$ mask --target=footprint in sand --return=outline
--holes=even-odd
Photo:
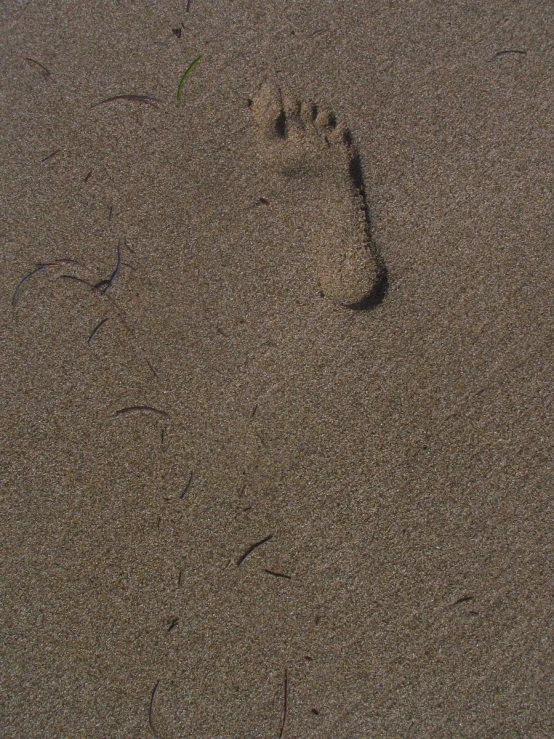
[[[321,109],[311,101],[299,101],[275,85],[264,83],[255,99],[249,102],[261,136],[262,154],[267,162],[277,173],[298,184],[298,195],[308,227],[309,247],[315,258],[318,279],[324,295],[336,303],[351,308],[367,308],[381,302],[386,284],[386,271],[371,241],[368,211],[359,156],[354,146],[349,132],[330,111]]]

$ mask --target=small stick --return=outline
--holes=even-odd
[[[261,540],[249,546],[245,552],[238,558],[236,563],[239,568],[245,560],[254,550],[273,538],[273,535],[269,535]]]
[[[41,75],[46,78],[50,76],[51,74],[50,70],[45,66],[36,60],[28,57],[24,57],[26,61],[39,67],[42,71],[41,70]]]
[[[508,54],[512,54],[527,55],[527,50],[508,49],[496,52],[492,58],[493,59]]]
[[[16,287],[12,296],[12,306],[16,307],[15,306],[18,298],[19,289],[20,290],[24,283],[34,275],[49,268],[61,266],[62,264],[73,263],[77,263],[76,260],[68,259],[61,259],[56,262],[52,263],[43,263],[37,264],[36,268],[29,273],[20,281]]]
[[[105,296],[108,301],[113,305],[117,312],[120,319],[128,332],[133,336],[133,333],[126,319],[124,310],[118,306],[117,302],[109,295],[105,295],[105,291],[101,289],[108,281],[103,280],[95,284],[82,278],[73,275],[63,274],[58,277],[61,279],[72,280],[78,283],[83,284],[90,288],[93,292],[100,293],[100,297]]]
[[[61,274],[58,278],[76,282],[87,286],[92,292],[109,301],[117,313],[118,317],[125,329],[134,341],[136,346],[136,341],[134,332],[129,323],[124,310],[111,295],[107,294],[102,288],[109,284],[110,280],[103,280],[96,284],[89,281],[70,274]],[[68,263],[79,264],[78,260],[66,259],[60,259],[55,263],[44,265],[37,265],[37,267],[42,268],[58,266]],[[159,382],[159,378],[158,374],[148,359],[141,354],[141,358],[148,366],[154,378]],[[17,300],[17,292],[20,286],[17,287],[12,301]],[[116,278],[114,273],[111,278]],[[120,248],[118,254],[120,257]],[[117,273],[117,266],[115,271]]]
[[[186,9],[187,14],[190,11],[191,1],[192,0],[187,0]]]
[[[87,286],[93,291],[101,292],[103,291],[99,289],[98,284],[94,284],[86,280],[73,275],[63,274],[59,276],[59,279],[71,280]]]
[[[283,739],[286,725],[288,710],[288,672],[285,667],[284,688],[283,709],[281,725],[279,736],[279,739]]]
[[[291,579],[291,576],[286,574],[273,571],[269,569],[263,569],[266,573],[279,578]]]
[[[118,410],[114,412],[113,416],[119,416],[127,414],[134,412],[149,412],[160,415],[165,418],[169,418],[169,414],[162,410],[153,407],[147,406],[130,406]]]
[[[114,307],[122,324],[131,337],[134,337],[134,333],[129,324],[126,317],[125,311],[122,309],[111,295],[106,295],[104,289],[101,289],[110,281],[106,280],[103,280],[95,284],[81,278],[72,275],[60,274],[60,279],[72,280],[78,283],[84,284],[92,290],[92,292],[98,293],[100,297],[105,297]],[[159,382],[159,378],[158,374],[148,359],[143,356],[145,362],[151,371],[155,379]],[[53,265],[44,265],[47,266],[58,266],[55,264]],[[69,261],[67,260],[60,260],[60,262],[65,261]]]
[[[164,101],[153,96],[133,94],[123,94],[108,98],[90,106],[92,108],[108,103],[122,100],[127,101],[148,104],[158,109],[157,103],[161,103]]]
[[[181,501],[182,500],[186,494],[189,489],[192,482],[194,471],[191,471],[188,481],[183,491],[180,496]]]
[[[179,618],[174,618],[170,623],[168,627],[168,633],[172,631],[175,627],[177,624],[179,620]]]
[[[101,290],[105,293],[107,292],[118,275],[120,271],[122,263],[121,254],[121,238],[118,242],[117,251],[117,262],[116,267],[108,280],[106,286]]]
[[[41,163],[44,163],[50,160],[58,154],[59,154],[61,150],[59,149],[44,157],[41,161]]]
[[[20,290],[24,283],[28,280],[34,275],[43,270],[54,265],[41,264],[25,276],[21,280],[16,287],[12,296],[12,307],[15,307],[18,298],[18,294]]]
[[[474,600],[474,596],[465,596],[461,597],[453,603],[454,606],[459,604],[473,600]]]
[[[91,169],[84,178],[84,183],[88,182],[88,181],[92,174],[93,170]]]
[[[158,680],[155,685],[152,692],[150,704],[149,709],[149,724],[151,731],[156,736],[153,724],[153,710],[154,698],[160,682],[160,680]]]
[[[96,333],[101,327],[103,325],[109,320],[109,317],[105,317],[104,319],[100,321],[96,327],[93,330],[89,336],[86,343],[90,344],[92,339]]]

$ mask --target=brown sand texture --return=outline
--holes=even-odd
[[[547,2],[256,0],[116,1],[6,0],[1,7],[1,374],[2,608],[0,736],[10,739],[272,739],[551,737],[552,413],[552,4]]]

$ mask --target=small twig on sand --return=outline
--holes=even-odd
[[[238,558],[236,563],[239,568],[245,560],[254,550],[273,538],[272,533],[263,539],[249,546],[245,552]]]
[[[273,576],[279,578],[291,579],[291,576],[287,574],[281,573],[268,569],[264,569],[264,572]]]
[[[284,686],[283,709],[282,718],[279,736],[279,739],[282,739],[284,736],[288,712],[288,672],[285,667]]]
[[[98,285],[92,283],[82,278],[80,278],[74,275],[63,274],[59,276],[59,279],[70,280],[78,283],[83,284],[88,287],[93,291],[99,292],[103,292],[98,288]]]
[[[506,49],[508,50],[503,50],[496,52],[488,61],[492,61],[497,58],[506,55],[511,54],[522,55],[526,55],[528,51],[524,50],[512,49]]]
[[[43,264],[38,266],[33,270],[25,276],[20,281],[16,287],[12,296],[12,307],[15,307],[17,302],[19,292],[22,287],[26,281],[39,272],[43,271],[49,267],[54,266],[49,264]]]
[[[109,284],[109,280],[103,280],[95,284],[87,280],[71,275],[63,274],[58,277],[61,279],[70,280],[86,286],[100,297],[108,300],[115,310],[123,326],[135,343],[135,349],[149,368],[156,381],[159,382],[159,376],[152,364],[144,354],[139,351],[138,345],[135,334],[128,321],[125,311],[121,308],[116,300],[110,294],[106,294],[104,287]]]
[[[459,598],[451,605],[455,606],[469,601],[474,600],[474,596],[464,596]]]
[[[117,276],[124,263],[121,258],[121,239],[118,245],[118,263],[110,278],[96,283],[73,274],[61,273],[57,272],[52,276],[59,279],[83,285],[100,298],[104,298],[111,304],[123,326],[133,341],[135,351],[147,365],[155,380],[159,382],[159,376],[152,364],[140,349],[135,333],[130,325],[124,310],[112,296],[105,293]],[[11,299],[13,309],[17,305],[22,287],[35,275],[56,268],[60,269],[67,265],[76,265],[82,269],[83,265],[77,259],[63,258],[53,262],[36,264],[34,269],[24,276],[16,286]],[[92,340],[93,336],[105,321],[102,321],[88,338],[88,344]],[[165,412],[159,412],[166,416]],[[123,240],[124,245],[127,241]]]
[[[194,471],[191,471],[189,478],[183,491],[180,496],[181,501],[182,500],[188,491],[192,482],[193,478]]]
[[[19,292],[24,283],[37,273],[42,272],[50,268],[58,267],[70,263],[77,264],[76,260],[68,259],[61,259],[56,262],[50,263],[43,263],[37,264],[35,269],[23,277],[16,287],[12,296],[12,306],[15,307],[18,297]]]
[[[45,66],[36,60],[28,57],[25,57],[25,61],[26,61],[31,64],[35,65],[40,68],[41,72],[40,72],[42,76],[46,78],[52,75],[49,69]]]
[[[154,735],[156,734],[153,724],[153,708],[155,695],[161,680],[158,680],[155,685],[152,692],[149,709],[149,725],[151,730]]]
[[[112,285],[114,281],[118,275],[120,271],[122,263],[121,254],[121,238],[118,242],[117,251],[117,263],[115,268],[102,291],[102,292],[106,293]]]
[[[105,318],[101,320],[93,330],[89,336],[86,343],[90,344],[94,336],[97,332],[109,319],[109,317],[105,317]]]
[[[41,163],[44,163],[52,159],[58,154],[59,154],[61,150],[59,149],[44,157],[41,161]]]

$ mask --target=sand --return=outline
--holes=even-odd
[[[214,2],[52,2],[33,0],[2,5],[1,351],[2,617],[2,737],[166,738],[551,737],[554,731],[551,703],[551,538],[552,184],[552,6],[548,3],[329,2]],[[175,98],[182,73],[201,54],[200,60]],[[259,106],[264,82],[274,97]]]

